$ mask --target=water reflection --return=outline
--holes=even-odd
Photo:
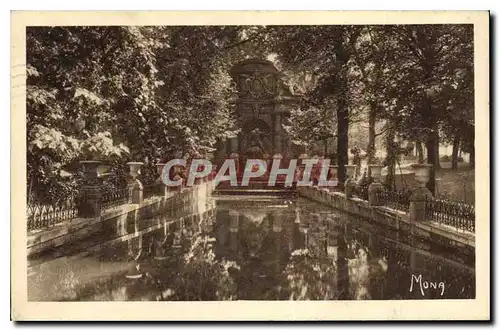
[[[62,271],[56,260],[45,264],[36,271],[35,276],[46,280],[38,280],[38,290],[31,290],[31,300],[265,300],[357,300],[453,298],[474,298],[475,294],[473,267],[446,258],[427,250],[417,249],[424,243],[400,242],[397,235],[375,229],[364,222],[306,200],[286,201],[273,199],[268,201],[241,202],[233,200],[205,200],[191,208],[184,207],[184,213],[168,213],[149,221],[149,228],[144,221],[122,223],[116,222],[116,234],[131,236],[125,240],[110,241],[95,252],[83,258],[74,258],[65,264],[64,279],[56,285],[67,290],[47,294],[49,275]],[[427,290],[424,295],[419,291],[409,291],[413,274],[447,283],[445,292]],[[92,271],[97,266],[96,277],[88,277],[78,270]],[[101,272],[109,267],[112,272]],[[157,225],[151,231],[151,224]]]

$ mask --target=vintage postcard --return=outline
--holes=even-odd
[[[488,11],[436,12],[12,12],[11,82],[12,108],[12,320],[345,320],[490,320],[489,85],[489,15]]]

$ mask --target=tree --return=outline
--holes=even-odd
[[[369,164],[373,164],[375,155],[375,138],[383,134],[387,128],[377,133],[376,130],[376,125],[383,115],[383,106],[387,99],[387,81],[390,77],[394,64],[394,60],[391,56],[391,49],[394,47],[392,42],[390,30],[385,26],[365,26],[362,31],[360,36],[352,46],[353,52],[353,61],[355,65],[354,75],[358,76],[358,80],[353,80],[359,82],[361,86],[358,93],[360,106],[367,106],[368,110],[368,131],[367,160]]]
[[[74,182],[67,183],[60,175],[64,165],[70,164],[76,160],[94,157],[110,158],[114,156],[118,157],[129,151],[123,143],[114,139],[115,129],[113,125],[115,118],[113,110],[119,103],[132,103],[138,106],[152,102],[151,96],[136,88],[138,86],[146,90],[156,83],[154,79],[154,66],[143,37],[137,29],[120,27],[29,27],[27,31],[27,110],[28,172],[29,198],[44,202],[64,197],[75,188]],[[121,73],[129,72],[128,80],[123,80]]]
[[[277,58],[284,67],[291,71],[300,71],[305,70],[311,72],[315,79],[315,86],[305,93],[304,98],[308,104],[318,109],[335,103],[337,130],[337,163],[339,167],[338,179],[342,184],[345,180],[345,166],[348,162],[348,138],[350,109],[349,100],[349,63],[353,54],[352,46],[359,36],[361,31],[360,27],[354,26],[269,26],[269,31],[272,48],[278,54]]]
[[[406,25],[390,27],[397,43],[393,53],[401,62],[399,70],[394,72],[395,80],[394,85],[398,86],[397,91],[401,103],[405,107],[399,130],[407,139],[415,140],[420,137],[424,138],[427,151],[427,162],[434,166],[431,171],[431,178],[428,184],[429,191],[434,192],[435,184],[435,172],[439,167],[439,132],[443,122],[449,122],[450,118],[446,114],[446,104],[450,102],[450,86],[454,86],[452,77],[469,65],[456,61],[464,56],[467,58],[472,50],[472,27],[467,25]]]
[[[79,160],[92,158],[122,164],[129,160],[143,160],[150,164],[156,159],[179,150],[194,153],[213,147],[217,139],[226,136],[232,124],[231,82],[225,67],[231,59],[232,46],[240,38],[237,27],[45,27],[27,29],[27,108],[29,196],[46,203],[64,197],[78,186],[74,179],[66,183],[60,173],[64,166],[75,164]]]
[[[328,140],[335,137],[336,117],[332,107],[323,107],[319,109],[315,107],[305,106],[304,108],[298,107],[291,111],[291,115],[288,121],[290,125],[285,125],[284,128],[295,145],[304,146],[311,146],[319,142],[322,146],[323,153],[327,156],[328,152]]]

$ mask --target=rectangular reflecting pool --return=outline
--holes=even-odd
[[[103,224],[101,231],[84,242],[71,244],[30,260],[28,274],[28,295],[30,301],[156,301],[273,300],[378,300],[401,299],[475,299],[474,256],[446,250],[434,244],[415,240],[379,226],[302,198],[294,199],[270,197],[228,196],[207,199],[182,211],[171,211],[159,217],[134,223],[127,222]]]

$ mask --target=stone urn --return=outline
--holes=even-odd
[[[425,187],[428,182],[429,182],[430,176],[430,169],[432,168],[432,164],[412,164],[411,166],[414,171],[415,175],[415,180],[419,185],[421,187]]]
[[[80,161],[81,167],[82,165],[83,176],[86,182],[95,182],[99,175],[99,166],[101,165],[101,161],[90,160],[86,160],[84,161]]]
[[[354,165],[345,165],[346,170],[346,174],[348,178],[353,178],[356,170],[356,167],[358,166]]]
[[[142,167],[143,163],[141,162],[128,162],[127,164],[129,167],[129,173],[131,177],[135,180],[138,176],[140,173],[140,168]]]
[[[384,165],[368,165],[370,172],[374,182],[380,183],[382,175],[381,174],[383,166]]]
[[[356,184],[354,179],[354,175],[356,170],[357,165],[345,165],[347,178],[345,184],[344,192],[347,198],[351,198],[353,195]]]

